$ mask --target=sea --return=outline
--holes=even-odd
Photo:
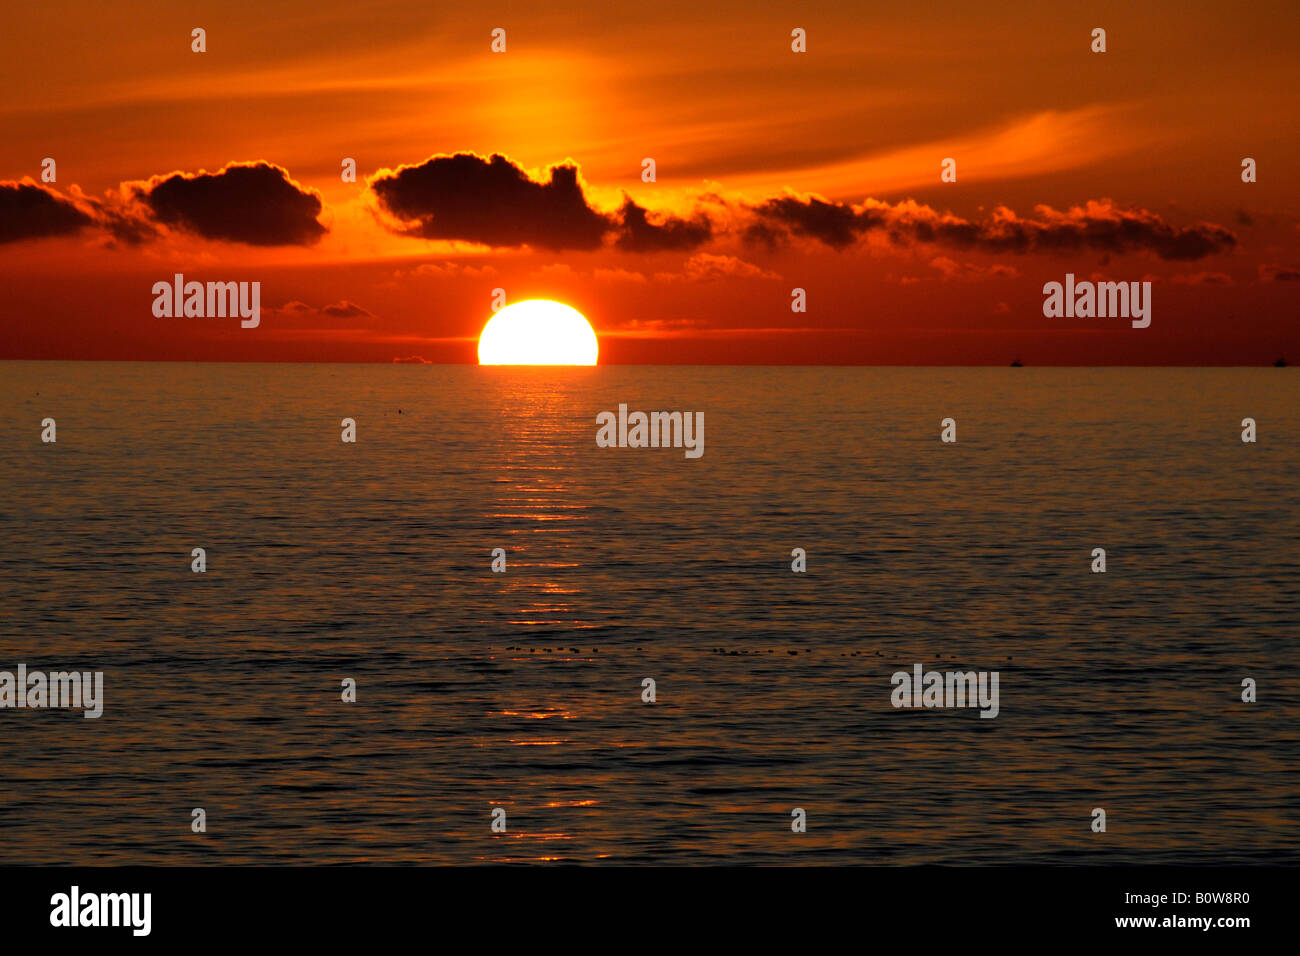
[[[1300,494],[1300,374],[1284,368],[475,367],[471,366],[0,362],[0,671],[103,671],[102,717],[69,708],[0,708],[0,864],[478,864],[513,863],[790,865],[1300,863]],[[597,415],[628,410],[703,412],[705,449],[597,447]],[[999,674],[998,716],[967,707],[895,708],[893,674],[922,669]]]

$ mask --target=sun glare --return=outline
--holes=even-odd
[[[597,338],[590,324],[579,312],[564,304],[548,300],[528,300],[505,306],[491,318],[481,333],[478,349],[479,365],[596,365],[598,348]]]

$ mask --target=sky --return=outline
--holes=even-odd
[[[20,4],[6,11],[0,57],[0,359],[471,362],[494,300],[555,299],[579,309],[598,331],[601,364],[1044,364],[1219,365],[1300,361],[1300,131],[1296,123],[1300,21],[1292,3],[866,3],[670,2],[429,4],[222,0],[218,3]],[[1044,316],[1044,285],[1070,273],[1079,281],[1150,282],[1151,321]],[[261,322],[154,315],[155,282],[185,280],[260,282]],[[1256,160],[1256,182],[1241,181],[1245,157]],[[1106,52],[1092,52],[1094,28],[1106,30]],[[194,28],[205,30],[206,52],[192,51]],[[806,52],[792,50],[794,29],[805,31]],[[491,49],[496,28],[505,30],[505,52]],[[955,161],[955,182],[940,179],[947,158]],[[342,177],[345,158],[355,160],[355,182]],[[791,310],[800,288],[807,311]]]

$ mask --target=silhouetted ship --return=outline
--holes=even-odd
[[[1283,367],[1287,367],[1288,364],[1285,358],[1279,358],[1273,363],[1274,367],[1282,368]]]
[[[1023,367],[1023,364],[1020,359],[1016,358],[1011,364],[1010,362],[1010,367]]]

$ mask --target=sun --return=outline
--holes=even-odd
[[[598,340],[589,322],[576,310],[559,302],[538,299],[518,302],[503,308],[492,317],[482,331],[478,342],[479,365],[597,365]]]

